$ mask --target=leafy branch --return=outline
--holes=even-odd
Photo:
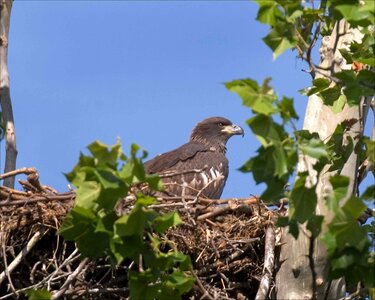
[[[75,241],[83,257],[97,258],[109,256],[113,264],[118,265],[125,260],[131,261],[128,273],[130,297],[134,299],[144,299],[172,297],[178,297],[190,289],[195,279],[190,273],[192,268],[189,256],[177,251],[173,245],[166,240],[162,241],[157,234],[164,234],[168,228],[178,225],[181,221],[176,212],[161,214],[147,207],[157,203],[156,198],[140,193],[135,194],[135,203],[131,211],[119,216],[115,214],[115,210],[121,200],[126,197],[131,186],[145,184],[152,189],[161,189],[157,176],[145,174],[143,167],[142,160],[146,155],[145,151],[138,157],[139,147],[132,145],[130,158],[123,154],[119,141],[111,148],[97,141],[88,146],[91,155],[81,154],[78,164],[74,167],[73,171],[66,175],[70,182],[77,187],[75,205],[65,219],[60,229],[60,234],[67,240]]]

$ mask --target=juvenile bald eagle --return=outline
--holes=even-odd
[[[226,118],[220,117],[212,117],[204,120],[196,125],[192,132],[189,142],[174,150],[159,155],[145,163],[145,169],[148,174],[159,174],[164,185],[164,193],[171,196],[179,196],[183,195],[196,196],[201,190],[200,195],[213,199],[219,199],[223,191],[224,186],[228,176],[228,161],[225,155],[226,151],[226,144],[229,138],[234,135],[243,135],[244,131],[241,127],[234,124]]]

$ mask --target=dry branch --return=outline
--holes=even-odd
[[[255,299],[260,300],[267,299],[272,281],[274,269],[275,253],[275,232],[272,224],[267,226],[266,230],[265,239],[265,255],[264,262],[263,273],[259,288]]]
[[[38,231],[33,235],[33,236],[28,242],[25,248],[22,249],[22,250],[15,258],[0,275],[0,285],[4,280],[21,262],[35,245],[44,235],[46,232],[46,230],[42,229]]]
[[[8,172],[14,170],[16,167],[16,160],[17,154],[16,143],[15,130],[12,106],[10,94],[9,77],[7,61],[8,51],[8,41],[11,10],[12,8],[12,0],[2,0],[0,3],[0,100],[2,115],[2,120],[5,125],[6,158],[5,159],[5,168],[4,172]],[[9,177],[4,180],[4,186],[14,188],[14,177]]]

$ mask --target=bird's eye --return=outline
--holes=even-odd
[[[222,127],[223,125],[224,124],[220,122],[219,125],[219,127]]]

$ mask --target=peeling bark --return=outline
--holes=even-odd
[[[319,238],[310,243],[310,234],[302,225],[297,241],[284,229],[282,236],[282,245],[280,256],[280,268],[276,277],[277,293],[277,299],[339,299],[345,295],[345,283],[343,279],[336,280],[331,282],[327,280],[327,275],[329,264],[327,250]],[[354,119],[359,120],[346,132],[353,140],[356,145],[358,137],[362,133],[363,113],[361,106],[350,107],[346,105],[341,113],[333,113],[316,94],[309,97],[303,128],[312,132],[317,132],[322,140],[326,141],[333,133],[337,125],[346,120]],[[347,23],[343,20],[337,23],[331,35],[323,38],[322,45],[320,50],[321,60],[318,77],[329,77],[334,73],[349,68],[338,49],[347,47],[353,40],[360,41],[362,37],[359,31],[350,29]],[[335,173],[328,172],[328,164],[319,179],[311,166],[316,162],[311,158],[301,157],[298,166],[299,171],[308,170],[310,175],[309,180],[312,184],[318,183],[316,190],[318,201],[316,213],[325,217],[323,224],[323,233],[330,221],[334,217],[333,212],[326,207],[324,198],[333,190],[328,179]],[[347,198],[356,192],[357,181],[358,155],[353,151],[343,168],[341,174],[350,178]]]

